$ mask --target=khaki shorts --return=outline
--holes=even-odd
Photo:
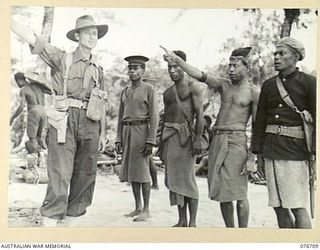
[[[273,207],[294,208],[302,208],[307,206],[309,195],[309,182],[308,161],[299,161],[277,160],[265,159],[265,171],[266,175],[269,198],[269,206]]]

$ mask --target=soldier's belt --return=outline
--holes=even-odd
[[[68,98],[67,101],[69,107],[75,107],[81,109],[87,109],[88,105],[88,101],[78,100],[76,99]]]
[[[300,139],[304,139],[305,137],[304,133],[303,128],[302,126],[290,126],[272,125],[267,125],[265,132],[274,134],[286,136]]]

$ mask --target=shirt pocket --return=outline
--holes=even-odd
[[[68,75],[67,90],[68,94],[70,94],[72,95],[79,92],[79,91],[82,87],[83,78],[81,70],[81,68],[75,64],[74,64],[70,66],[69,74]]]

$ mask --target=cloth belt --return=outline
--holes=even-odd
[[[215,126],[217,127],[213,127],[212,132],[214,135],[225,134],[232,134],[241,132],[245,132],[247,130],[244,128],[231,128],[233,127],[228,128],[227,126]]]
[[[305,137],[304,133],[303,128],[302,126],[290,126],[272,125],[267,125],[265,132],[274,134],[286,136],[300,139],[304,139]]]
[[[132,126],[144,124],[148,123],[148,120],[137,120],[133,121],[122,121],[122,123],[123,125]]]
[[[68,106],[71,107],[75,107],[81,109],[87,109],[88,105],[88,101],[78,100],[79,99],[68,98]]]

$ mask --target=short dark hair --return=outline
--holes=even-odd
[[[186,61],[187,58],[185,53],[183,51],[179,50],[176,50],[172,52],[174,53],[178,56],[185,61]]]
[[[24,73],[20,72],[18,72],[14,74],[14,78],[16,82],[19,80],[24,80],[25,82],[26,79],[24,75]]]

